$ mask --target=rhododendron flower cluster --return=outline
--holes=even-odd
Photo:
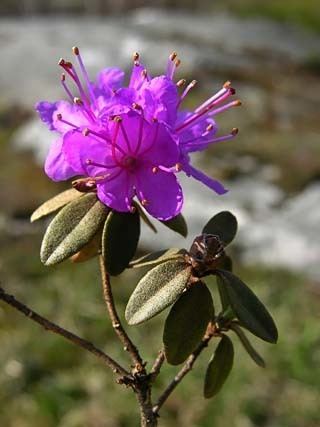
[[[97,191],[97,197],[107,206],[117,211],[124,212],[134,210],[133,201],[135,196],[151,215],[161,220],[168,220],[180,213],[183,202],[183,194],[177,178],[177,173],[182,171],[200,181],[219,194],[227,192],[223,185],[194,168],[190,163],[190,153],[203,150],[210,144],[231,139],[237,134],[237,128],[223,136],[217,136],[217,127],[214,116],[234,106],[240,105],[240,101],[224,102],[236,92],[227,81],[221,89],[193,111],[186,111],[181,108],[184,99],[196,82],[186,83],[185,79],[174,82],[174,74],[180,63],[175,52],[170,55],[165,74],[153,78],[140,61],[137,52],[133,58],[133,68],[128,86],[124,86],[124,72],[117,68],[108,68],[101,71],[94,82],[90,80],[78,48],[72,48],[78,63],[78,72],[73,64],[62,59],[58,62],[64,71],[61,76],[61,83],[69,99],[51,103],[46,101],[37,103],[36,108],[42,120],[53,131],[60,135],[52,145],[45,163],[45,171],[52,180],[58,181],[77,176],[83,177],[75,181],[75,187],[85,191]],[[73,86],[72,90],[69,81]]]

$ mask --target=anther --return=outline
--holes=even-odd
[[[134,62],[138,61],[140,56],[138,52],[134,52],[133,55],[133,60]]]
[[[197,83],[197,80],[192,80],[190,84],[190,86],[194,87]]]
[[[232,135],[237,135],[239,131],[239,129],[237,128],[233,128],[231,132]]]
[[[61,66],[65,65],[65,60],[62,58],[60,58],[58,62],[58,65]]]
[[[145,69],[141,72],[141,76],[145,78],[147,77],[147,70]]]
[[[227,89],[230,88],[231,84],[231,82],[230,81],[226,81],[223,85],[223,87]]]
[[[178,87],[183,87],[186,83],[186,79],[182,79],[180,80],[176,83],[177,88]]]
[[[91,131],[87,128],[85,128],[85,130],[84,128],[82,132],[83,136],[88,136],[90,132]]]
[[[83,105],[83,102],[80,98],[76,97],[75,96],[74,100],[73,100],[76,105],[81,106]]]
[[[236,106],[241,106],[242,104],[243,103],[239,100],[235,100],[237,101],[234,101],[233,105]]]
[[[135,213],[136,211],[136,207],[134,206],[130,206],[130,211],[131,213]]]
[[[152,168],[152,173],[154,173],[154,174],[158,172],[159,170],[160,169],[156,166]]]
[[[77,46],[73,46],[75,47],[72,47],[72,50],[75,55],[79,55],[79,48]]]
[[[62,114],[60,113],[57,114],[57,119],[60,120],[62,119]]]
[[[68,61],[69,62],[65,62],[64,64],[66,67],[72,69],[70,68],[74,68],[73,67],[72,63]]]
[[[86,159],[85,162],[87,165],[90,165],[94,162],[90,159]]]
[[[214,124],[210,124],[206,127],[206,131],[208,131],[208,132],[212,130],[214,126],[212,125]]]
[[[113,120],[114,122],[118,123],[122,122],[122,118],[119,116],[115,116]]]
[[[175,168],[176,171],[179,172],[182,170],[182,164],[180,163],[176,163]]]
[[[141,110],[141,106],[138,104],[134,102],[132,105],[132,108],[137,110]]]
[[[170,60],[173,61],[175,60],[177,56],[177,51],[176,53],[175,51],[171,53],[169,57]]]
[[[64,82],[66,78],[65,74],[63,72],[61,75],[61,81]]]
[[[141,202],[142,206],[145,207],[149,204],[148,200],[147,199],[143,199]]]
[[[234,95],[236,92],[237,91],[233,88],[230,88],[229,91],[231,95]]]
[[[181,63],[181,60],[179,59],[178,58],[175,62],[175,67],[179,67]]]

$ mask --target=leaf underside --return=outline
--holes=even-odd
[[[73,255],[86,245],[92,239],[106,219],[108,211],[105,205],[98,201],[95,194],[92,193],[83,195],[83,196],[67,204],[54,218],[49,225],[46,231],[42,242],[40,256],[43,263],[48,266],[59,263]]]
[[[146,274],[140,281],[131,296],[127,305],[125,315],[126,319],[130,325],[138,324],[152,318],[174,302],[180,296],[187,285],[191,275],[191,267],[184,262],[172,260],[163,263],[155,267]]]

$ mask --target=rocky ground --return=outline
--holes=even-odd
[[[258,19],[243,20],[224,14],[212,16],[193,16],[184,13],[156,11],[151,9],[142,9],[125,17],[108,19],[12,19],[2,19],[0,27],[0,46],[4,60],[1,65],[0,82],[2,88],[0,100],[5,120],[7,111],[14,116],[18,105],[22,119],[5,131],[3,139],[10,133],[10,145],[4,148],[2,175],[8,180],[7,157],[13,158],[18,170],[2,191],[4,203],[2,224],[8,220],[7,214],[18,209],[18,216],[24,216],[21,210],[29,211],[54,191],[51,184],[46,185],[40,171],[32,162],[33,157],[41,163],[53,137],[33,115],[27,121],[21,111],[31,112],[31,106],[40,99],[54,100],[62,95],[58,80],[57,58],[70,55],[70,47],[76,44],[80,46],[92,76],[102,67],[116,65],[129,69],[131,53],[137,49],[153,72],[162,72],[168,52],[178,50],[183,62],[179,76],[199,79],[199,86],[189,102],[189,106],[219,87],[224,80],[231,79],[244,104],[243,108],[225,114],[220,121],[222,131],[236,125],[241,129],[237,141],[210,149],[211,156],[199,156],[194,160],[209,173],[225,180],[231,191],[226,197],[215,197],[196,183],[187,179],[183,180],[187,197],[184,212],[190,224],[190,236],[199,232],[201,225],[211,214],[220,209],[232,209],[239,217],[241,227],[238,242],[243,262],[283,266],[295,270],[304,271],[320,282],[320,242],[318,237],[320,214],[320,185],[318,179],[320,170],[319,125],[319,78],[320,38],[295,27]],[[176,239],[168,232],[163,239],[167,244],[178,244]],[[149,247],[155,240],[146,231],[143,242]],[[207,210],[207,199],[212,197],[212,209]],[[25,194],[25,182],[34,194]],[[34,156],[24,154],[30,149]],[[163,246],[163,242],[155,242],[156,246]],[[23,176],[24,184],[19,181]]]

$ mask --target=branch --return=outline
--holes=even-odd
[[[157,402],[153,407],[153,413],[157,415],[160,409],[171,394],[177,386],[182,380],[191,370],[196,360],[205,347],[207,347],[208,343],[211,339],[216,333],[213,327],[209,326],[205,336],[199,345],[196,349],[188,358],[184,365],[178,373],[160,396]]]
[[[119,317],[117,313],[113,297],[109,275],[106,270],[104,260],[101,255],[99,259],[100,263],[100,266],[102,281],[104,299],[106,304],[113,327],[117,335],[124,346],[124,350],[128,351],[135,366],[136,372],[145,372],[145,365],[140,355],[138,350],[129,337],[124,329],[122,325]]]
[[[150,372],[151,377],[151,381],[155,381],[156,377],[159,375],[160,371],[160,370],[165,359],[165,357],[164,350],[160,350],[156,359],[155,360]]]
[[[22,303],[15,299],[15,297],[6,293],[0,286],[0,299],[17,310],[21,312],[26,316],[43,327],[44,329],[59,335],[76,345],[93,354],[98,358],[115,373],[127,377],[132,375],[122,367],[115,361],[101,350],[97,348],[90,342],[61,327],[38,314]]]

